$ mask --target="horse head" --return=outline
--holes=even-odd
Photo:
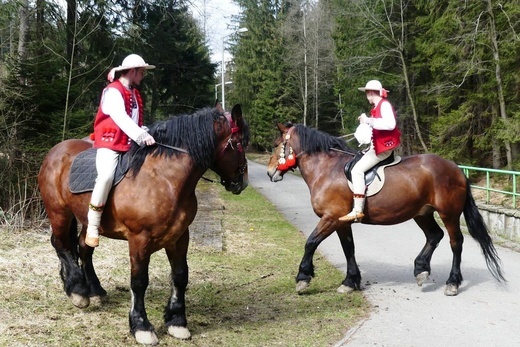
[[[297,166],[297,157],[300,152],[299,150],[300,146],[299,145],[298,136],[295,131],[295,127],[289,123],[285,124],[278,123],[278,128],[280,132],[280,136],[276,138],[272,155],[268,164],[268,175],[273,183],[283,180],[283,176],[287,171],[292,170]]]
[[[245,153],[249,140],[249,131],[248,126],[243,117],[241,108],[238,104],[233,107],[231,113],[224,111],[217,101],[216,107],[224,116],[215,122],[214,127],[217,138],[217,142],[215,160],[210,168],[219,175],[221,184],[229,191],[235,194],[239,194],[247,187],[248,183],[247,161]]]

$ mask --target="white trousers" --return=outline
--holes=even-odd
[[[373,167],[378,163],[388,158],[392,154],[392,150],[385,151],[376,156],[375,148],[370,148],[364,155],[355,165],[351,170],[353,189],[353,194],[360,195],[365,195],[365,181],[364,176],[366,171],[367,171]]]
[[[120,153],[106,148],[100,148],[97,150],[96,161],[97,176],[95,185],[92,194],[90,203],[94,206],[99,207],[104,206],[113,183],[116,167]]]

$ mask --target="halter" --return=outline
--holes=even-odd
[[[297,156],[294,153],[293,147],[289,145],[289,153],[286,159],[285,157],[286,147],[291,137],[292,132],[294,131],[294,127],[291,127],[285,135],[284,140],[282,144],[282,148],[280,152],[280,156],[278,160],[277,170],[283,171],[287,171],[296,167],[297,166],[296,159]]]

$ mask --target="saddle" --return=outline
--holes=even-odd
[[[97,174],[95,163],[96,160],[97,148],[90,148],[79,153],[74,160],[71,167],[69,175],[69,188],[71,192],[76,194],[93,191]],[[129,168],[129,155],[126,153],[122,153],[119,158],[114,178],[113,187],[120,183],[125,176]]]
[[[377,164],[372,168],[365,173],[365,184],[367,187],[366,192],[366,196],[371,196],[377,194],[382,188],[384,184],[385,178],[384,172],[384,168],[388,166],[392,166],[397,164],[401,161],[401,157],[396,155],[393,152],[388,158],[382,161]],[[362,157],[364,153],[360,151],[355,155],[353,159],[348,162],[345,166],[344,170],[347,178],[348,184],[350,189],[353,190],[352,178],[351,171],[353,167]]]

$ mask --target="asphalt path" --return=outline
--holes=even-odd
[[[452,255],[446,233],[432,257],[432,274],[422,287],[417,286],[413,273],[413,261],[424,245],[425,237],[413,220],[393,226],[374,226],[355,224],[353,229],[357,260],[361,271],[363,292],[373,307],[371,314],[356,326],[345,332],[344,338],[336,343],[336,347],[375,346],[423,347],[434,346],[520,346],[520,253],[496,245],[507,283],[502,285],[496,281],[488,270],[478,244],[469,235],[465,235],[461,268],[464,280],[456,297],[448,297],[444,295],[445,282],[450,272]],[[285,174],[283,181],[275,183],[269,181],[266,166],[249,161],[249,184],[268,199],[288,220],[306,236],[310,234],[319,220],[312,210],[308,188],[302,178],[290,173]],[[346,262],[335,232],[318,247],[318,251],[336,267],[346,272]],[[327,275],[317,270],[316,276],[310,286],[319,286],[319,277]]]

